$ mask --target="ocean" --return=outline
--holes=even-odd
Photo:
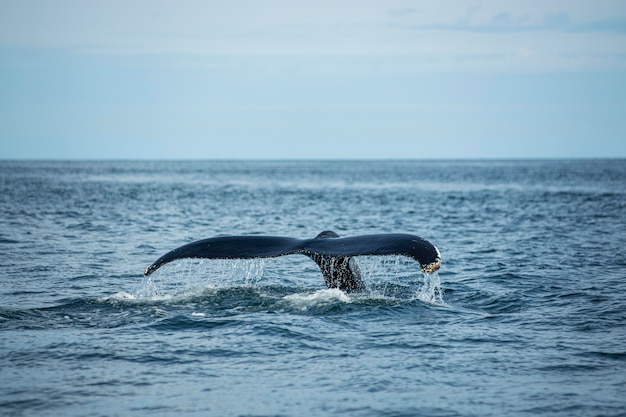
[[[281,161],[0,161],[0,416],[626,416],[626,159],[606,160]],[[440,271],[424,275],[413,260],[400,256],[358,256],[367,289],[352,294],[326,288],[319,267],[307,257],[299,255],[250,260],[179,260],[144,278],[144,268],[169,250],[194,240],[223,235],[270,235],[311,238],[328,229],[344,236],[378,233],[409,233],[421,236],[438,246],[443,259]]]

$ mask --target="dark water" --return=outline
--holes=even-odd
[[[0,414],[20,416],[212,415],[227,416],[535,416],[626,416],[626,160],[581,161],[279,162],[0,162]],[[444,260],[438,275],[422,276],[416,264],[400,257],[360,257],[369,290],[356,295],[325,289],[318,266],[302,255],[255,261],[179,261],[164,267],[145,280],[142,269],[166,251],[189,241],[221,234],[268,234],[308,238],[329,228],[344,236],[368,233],[405,232],[421,235],[439,246]]]

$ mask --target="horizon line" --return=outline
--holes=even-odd
[[[110,158],[96,158],[90,157],[78,158],[74,157],[60,158],[56,157],[50,158],[32,158],[28,157],[6,158],[0,156],[0,162],[363,162],[378,161],[382,162],[387,161],[391,162],[412,161],[434,162],[439,161],[557,161],[578,160],[582,161],[601,160],[625,160],[626,156],[548,156],[530,157],[526,156],[510,157],[420,157],[415,158],[399,157],[368,157],[352,158],[348,157],[326,158],[307,158],[297,157],[287,158],[283,157],[273,158],[228,158],[224,157],[208,158],[134,158],[131,157],[125,158],[114,157]]]

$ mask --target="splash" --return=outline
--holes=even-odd
[[[443,297],[443,291],[438,271],[416,273],[416,265],[414,261],[402,256],[364,256],[357,259],[367,285],[370,297],[393,300],[414,299],[435,306],[446,306]]]
[[[144,277],[140,286],[135,292],[134,297],[141,299],[161,299],[165,296],[196,294],[209,288],[225,288],[238,286],[251,287],[257,286],[263,276],[264,268],[264,259],[238,260],[204,260],[186,259],[166,266],[160,269],[154,274]]]
[[[445,307],[446,305],[443,299],[443,292],[439,275],[437,271],[429,273],[424,273],[422,284],[416,293],[415,298],[425,303],[437,306]]]
[[[185,259],[164,266],[151,275],[144,277],[138,289],[129,295],[139,302],[169,302],[184,303],[214,295],[216,291],[235,288],[257,290],[265,294],[269,291],[270,296],[294,304],[296,308],[305,310],[316,305],[367,299],[376,299],[392,301],[415,300],[434,306],[446,306],[438,272],[421,273],[413,260],[402,256],[359,256],[357,261],[367,288],[363,293],[347,294],[337,289],[325,289],[310,293],[312,280],[319,280],[319,286],[323,285],[318,269],[305,258],[298,258],[268,261],[264,259],[236,260],[207,260]],[[298,292],[283,299],[283,288],[294,289]],[[272,266],[264,276],[266,262],[271,262]],[[127,297],[118,296],[117,302],[130,301]]]

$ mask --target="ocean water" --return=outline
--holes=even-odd
[[[0,416],[331,416],[626,416],[626,160],[539,160],[531,161],[333,161],[54,162],[0,161]],[[318,265],[301,255],[261,260],[183,260],[168,264],[146,279],[142,274],[145,267],[167,251],[185,243],[210,236],[260,234],[309,238],[328,228],[343,236],[400,232],[420,235],[437,245],[444,259],[438,274],[422,275],[416,263],[400,256],[358,257],[368,288],[359,294],[326,289]]]

